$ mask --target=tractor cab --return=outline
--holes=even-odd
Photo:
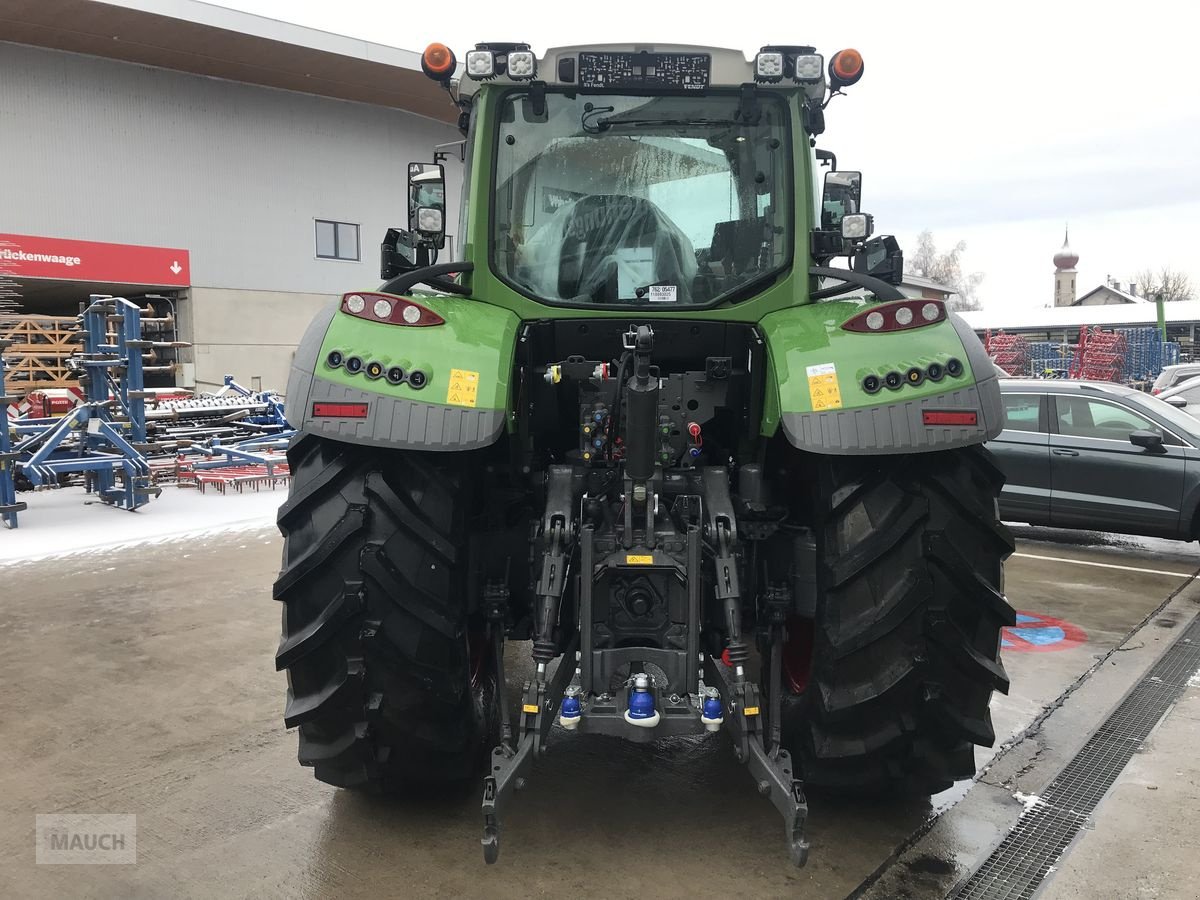
[[[748,62],[739,51],[679,46],[558,48],[537,59],[527,45],[489,43],[468,51],[463,67],[445,45],[432,44],[422,57],[426,74],[445,85],[461,113],[467,176],[487,182],[464,185],[460,232],[472,217],[487,214],[485,242],[464,239],[477,256],[486,251],[488,271],[508,288],[538,303],[591,308],[643,306],[665,310],[716,306],[752,297],[783,278],[792,267],[845,255],[863,272],[894,281],[900,252],[871,239],[871,217],[861,212],[861,172],[838,172],[834,155],[819,151],[832,165],[819,198],[802,174],[814,171],[811,145],[824,128],[824,109],[833,96],[862,77],[863,62],[856,50],[841,51],[828,63],[811,47],[767,46]],[[414,186],[442,177],[440,166],[411,163],[408,231],[390,230],[383,244],[382,277],[391,278],[434,261],[443,241],[444,216],[417,221],[424,203]]]

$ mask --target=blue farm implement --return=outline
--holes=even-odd
[[[152,482],[150,467],[140,448],[147,440],[145,401],[143,350],[156,344],[142,338],[140,307],[128,300],[94,295],[80,319],[84,350],[69,360],[85,392],[82,400],[65,414],[56,417],[19,419],[14,427],[19,437],[14,449],[20,470],[33,486],[56,486],[63,477],[83,472],[89,490],[105,502],[126,510],[135,510],[161,492]]]
[[[16,461],[19,455],[12,448],[9,426],[9,408],[19,402],[17,397],[7,395],[5,389],[5,363],[2,352],[9,346],[8,340],[0,340],[0,521],[11,528],[17,528],[17,513],[25,509],[27,504],[16,501],[14,474]]]

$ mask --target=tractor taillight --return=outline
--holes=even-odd
[[[441,325],[446,322],[442,317],[423,306],[405,298],[371,293],[358,292],[344,295],[341,304],[342,311],[359,318],[382,323],[420,327]]]
[[[947,316],[945,306],[941,301],[927,300],[912,300],[882,304],[860,313],[843,323],[842,328],[849,331],[867,333],[895,332],[933,324],[945,320]]]

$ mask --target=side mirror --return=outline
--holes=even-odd
[[[1147,450],[1156,451],[1160,451],[1164,449],[1162,435],[1154,431],[1140,429],[1134,431],[1129,434],[1129,440],[1131,444]]]
[[[826,173],[824,180],[821,221],[821,229],[826,230],[841,230],[843,217],[860,214],[861,205],[861,189],[862,173],[855,171],[832,171]]]
[[[443,166],[435,163],[414,163],[408,164],[408,197],[409,231],[419,237],[422,242],[439,249],[445,245],[445,183]]]
[[[897,285],[903,283],[903,253],[896,239],[890,235],[869,239],[854,257],[853,266],[854,271],[873,276],[890,284]]]
[[[1187,400],[1181,396],[1173,396],[1166,399],[1165,402],[1174,407],[1180,409],[1185,408],[1188,404]]]

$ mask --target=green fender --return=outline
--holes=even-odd
[[[760,324],[766,343],[776,391],[763,422],[763,433],[772,433],[780,424],[789,442],[801,449],[830,454],[859,455],[930,451],[981,443],[997,435],[1004,425],[997,375],[980,342],[962,318],[954,314],[938,323],[901,331],[873,333],[846,331],[841,325],[870,305],[859,298],[787,308],[763,317]],[[883,380],[890,371],[901,374],[901,384],[869,393],[863,386],[869,374]],[[924,375],[931,363],[939,363],[943,373],[936,381]],[[962,413],[953,425],[941,424],[946,417],[929,413]],[[954,377],[947,370],[955,359],[962,367]],[[907,378],[912,369],[921,372],[920,380]]]
[[[340,299],[322,311],[310,325],[298,347],[290,374],[287,397],[289,422],[299,429],[352,443],[413,449],[457,451],[487,446],[495,442],[507,424],[514,349],[519,321],[514,313],[483,302],[442,296],[390,297],[396,303],[408,298],[444,318],[445,324],[421,327],[375,322],[342,312]],[[401,384],[392,384],[384,377],[368,377],[368,365],[377,361],[384,372],[398,366],[407,376]],[[363,364],[356,374],[343,365],[330,365],[330,355],[336,351],[345,360],[356,356]],[[411,376],[415,371],[424,375],[424,384],[416,387]],[[381,294],[363,291],[370,303]]]

